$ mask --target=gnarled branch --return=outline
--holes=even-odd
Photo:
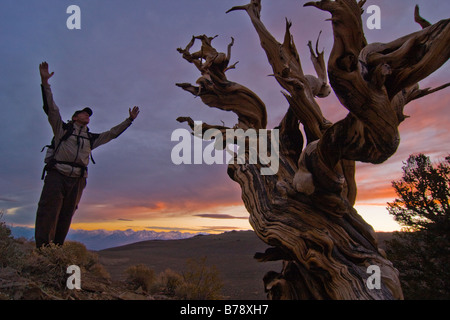
[[[234,42],[234,38],[228,47],[228,54],[220,53],[210,44],[215,37],[202,36],[194,36],[185,49],[178,48],[178,52],[182,53],[184,59],[193,64],[198,68],[202,75],[196,82],[200,86],[196,87],[188,83],[177,83],[178,86],[196,96],[199,96],[206,105],[227,111],[233,111],[238,117],[238,122],[237,126],[244,129],[252,128],[257,129],[261,129],[267,127],[267,114],[265,106],[259,97],[246,87],[236,83],[228,81],[225,72],[231,68],[234,68],[235,64],[229,67],[229,60],[231,56],[231,47]],[[202,43],[200,51],[193,53],[189,51],[198,38]]]

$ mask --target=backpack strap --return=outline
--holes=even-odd
[[[54,159],[53,159],[48,163],[47,163],[43,170],[41,178],[42,181],[45,177],[45,173],[52,169],[53,169],[56,164],[63,164],[71,166],[77,168],[81,168],[80,177],[83,177],[85,173],[88,169],[87,167],[73,162],[63,161],[58,161]]]
[[[41,176],[41,180],[44,180],[45,174],[46,172],[50,170],[59,162],[55,160],[55,158],[56,154],[62,142],[68,139],[73,133],[74,129],[73,122],[69,120],[68,124],[63,122],[62,126],[65,131],[64,135],[61,138],[57,146],[55,148],[55,137],[53,137],[50,145],[47,145],[42,148],[41,152],[43,152],[46,147],[54,149],[53,155],[46,165],[44,166],[43,171]],[[44,112],[45,110],[45,102],[44,104]],[[84,174],[85,169],[82,173]],[[46,101],[44,98],[44,102]]]
[[[67,140],[73,133],[74,129],[74,126],[72,121],[67,122],[69,123],[63,123],[63,130],[65,130],[65,132],[63,136],[61,138],[59,144],[63,141]]]
[[[95,140],[101,135],[99,134],[92,133],[88,131],[89,140],[91,149],[90,157],[93,164],[97,164],[96,163],[94,160],[92,153],[92,150]]]

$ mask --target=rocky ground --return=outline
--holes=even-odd
[[[97,254],[89,251],[80,243],[68,242],[63,247],[53,246],[40,250],[34,249],[34,243],[21,239],[14,239],[0,225],[0,300],[145,300],[168,299],[168,297],[158,293],[148,294],[142,287],[131,281],[113,281],[105,268],[99,263]],[[81,290],[73,289],[68,289],[66,283],[71,274],[67,274],[67,266],[73,264],[79,265],[81,269]]]

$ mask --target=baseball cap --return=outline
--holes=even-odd
[[[88,113],[90,117],[91,115],[92,117],[93,112],[91,108],[87,107],[85,108],[84,109],[75,111],[75,112],[72,117],[74,117],[78,115],[79,113],[84,112]]]

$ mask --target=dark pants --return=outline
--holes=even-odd
[[[86,185],[86,178],[77,178],[64,176],[56,170],[50,170],[47,174],[41,195],[36,216],[35,235],[36,247],[39,248],[52,242],[56,244],[62,245],[69,231],[72,219],[82,195],[83,190]]]

